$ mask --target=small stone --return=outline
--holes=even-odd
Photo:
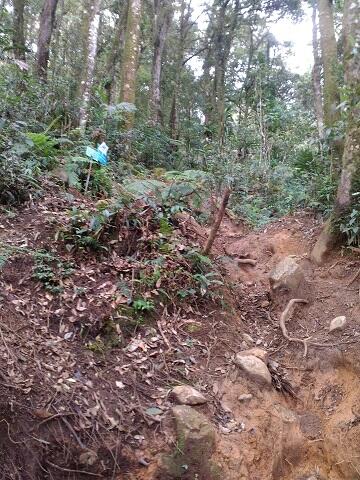
[[[330,332],[337,330],[340,330],[344,328],[347,322],[347,320],[345,316],[339,316],[335,318],[330,322],[329,331]]]
[[[254,339],[248,334],[247,333],[243,333],[242,335],[245,342],[249,344],[253,344],[254,343]]]
[[[236,355],[247,356],[252,355],[258,358],[264,362],[266,365],[268,361],[268,353],[264,350],[257,347],[253,347],[253,348],[241,351]]]
[[[239,401],[242,402],[251,400],[253,397],[253,395],[251,394],[241,394],[238,398]]]
[[[249,355],[245,356],[238,353],[235,358],[235,363],[252,378],[257,381],[271,385],[272,380],[271,375],[265,363],[257,357],[253,355]]]
[[[259,339],[256,341],[256,346],[257,346],[261,345],[262,341],[263,340]]]
[[[180,385],[172,388],[171,394],[179,404],[186,405],[198,405],[206,403],[207,399],[198,391],[190,385]]]

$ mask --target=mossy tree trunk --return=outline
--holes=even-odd
[[[150,124],[154,126],[160,124],[162,119],[161,104],[161,81],[162,63],[164,48],[173,12],[171,2],[168,0],[154,0],[153,40],[153,55],[149,104]]]
[[[81,108],[80,106],[79,123],[80,129],[85,130],[89,115],[89,106],[94,73],[97,47],[100,17],[99,15],[101,0],[93,0],[90,6],[90,12],[87,48],[87,52],[85,68],[85,74],[83,82],[82,99]]]
[[[334,215],[338,217],[349,211],[357,200],[359,204],[359,199],[355,194],[360,193],[360,0],[345,0],[344,9],[344,23],[345,45],[344,51],[345,73],[345,83],[349,98],[349,112],[347,130],[343,155],[342,160],[342,171],[335,204]]]
[[[25,41],[24,24],[24,20],[25,0],[13,0],[13,37],[12,41],[13,47],[14,58],[20,60],[25,61],[26,57],[25,52],[26,52]]]
[[[323,93],[323,100],[324,122],[326,128],[331,128],[339,118],[339,112],[336,107],[339,103],[339,93],[337,73],[337,63],[338,65],[337,50],[333,13],[332,0],[317,0],[319,19],[320,41],[323,69],[324,80]]]
[[[353,209],[359,202],[358,192],[360,192],[360,54],[359,50],[360,42],[360,0],[345,0],[344,9],[344,37],[345,45],[344,52],[345,74],[345,85],[349,98],[347,131],[342,159],[342,169],[333,212],[329,220],[326,224],[312,252],[312,258],[318,263],[322,263],[326,255],[334,246],[340,238],[338,226],[339,220]]]
[[[129,5],[127,19],[125,43],[124,47],[122,63],[121,82],[120,101],[134,105],[136,100],[136,76],[139,52],[140,36],[140,28],[142,4],[142,0],[129,0]],[[127,111],[125,114],[125,128],[129,130],[134,126],[134,111]]]
[[[312,10],[312,39],[313,53],[314,63],[312,72],[312,76],[314,99],[314,107],[317,124],[319,138],[321,141],[324,137],[324,118],[322,100],[321,70],[321,59],[319,53],[318,29],[317,16],[317,11],[315,1],[313,1]]]
[[[56,11],[58,2],[58,0],[45,0],[41,11],[40,20],[38,40],[37,45],[37,61],[36,70],[38,77],[44,81],[46,81],[47,77],[48,64],[51,39],[54,27]]]

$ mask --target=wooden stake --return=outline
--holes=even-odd
[[[91,159],[90,161],[87,177],[85,187],[85,194],[88,190],[89,183],[92,167],[92,165],[93,163]]]
[[[214,223],[211,229],[210,233],[203,251],[203,255],[208,255],[210,252],[218,231],[224,215],[229,199],[231,192],[231,188],[227,187],[224,192],[221,202],[220,208],[219,209]]]

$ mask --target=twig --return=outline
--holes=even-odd
[[[226,207],[228,203],[231,192],[231,188],[227,187],[224,192],[219,210],[217,216],[213,225],[203,251],[203,255],[208,255],[210,252],[218,231],[225,212]]]
[[[85,475],[93,476],[102,478],[104,477],[100,474],[95,473],[87,471],[72,469],[61,467],[55,464],[48,460],[45,460],[47,464],[61,471],[72,473],[77,473]]]
[[[357,279],[360,274],[360,267],[359,269],[349,282],[347,285],[348,286],[349,286]]]
[[[65,413],[59,412],[61,413],[57,413],[51,416],[46,418],[40,422],[40,423],[36,426],[39,427],[45,423],[56,418],[61,417],[75,415],[77,414],[70,412],[63,412]]]

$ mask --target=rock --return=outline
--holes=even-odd
[[[329,331],[330,332],[332,332],[336,330],[340,330],[344,328],[347,323],[347,321],[346,316],[339,316],[335,318],[330,322]]]
[[[246,350],[241,351],[236,355],[243,356],[247,356],[251,355],[256,357],[263,361],[266,365],[268,361],[268,353],[264,350],[257,347],[253,347],[253,348]]]
[[[164,458],[163,466],[164,472],[159,478],[184,478],[182,477],[214,480],[220,478],[219,473],[215,465],[211,462],[211,458],[215,450],[216,442],[216,436],[215,429],[205,416],[189,406],[178,405],[172,408],[172,413],[176,427],[176,443],[177,447],[174,451],[172,455]]]
[[[298,418],[297,414],[291,410],[285,407],[280,404],[275,404],[274,407],[275,413],[286,423],[293,423],[297,422]]]
[[[171,394],[175,399],[177,403],[185,405],[198,405],[206,403],[207,399],[198,391],[190,385],[180,385],[172,388]]]
[[[242,335],[245,342],[250,345],[255,343],[253,338],[248,334],[247,333],[243,333]]]
[[[292,291],[297,289],[304,280],[304,273],[302,269],[297,262],[292,256],[286,257],[277,264],[269,274],[269,279],[272,290],[274,291],[280,288],[286,289],[288,291]]]
[[[241,352],[235,355],[235,363],[252,378],[255,380],[266,384],[271,385],[272,379],[269,371],[265,363],[257,357],[253,355],[242,355]]]
[[[253,397],[253,395],[251,394],[241,394],[238,398],[239,401],[242,402],[251,400]]]

